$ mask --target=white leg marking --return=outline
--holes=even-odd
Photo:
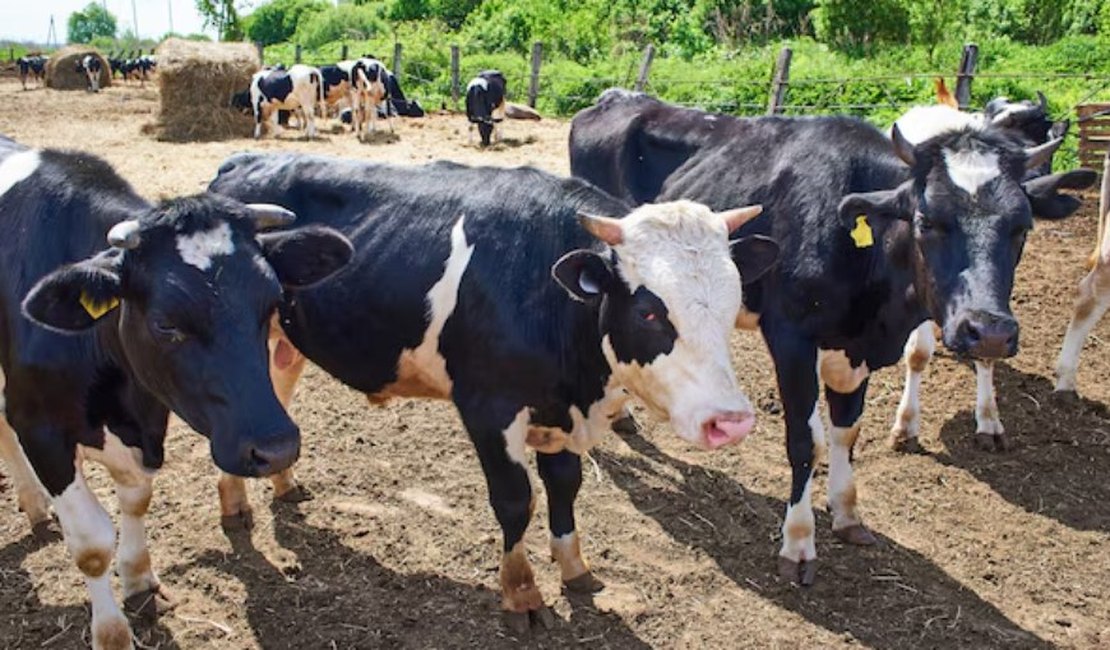
[[[1000,420],[998,407],[996,402],[993,375],[994,366],[993,362],[976,361],[977,396],[976,409],[977,433],[999,435],[1004,433],[1004,429]]]
[[[796,504],[788,505],[782,529],[783,541],[780,556],[795,562],[812,561],[816,558],[815,541],[814,536],[815,522],[811,501],[812,473],[807,481],[801,500]]]
[[[559,564],[562,581],[566,582],[583,575],[589,571],[589,566],[581,554],[580,541],[576,530],[562,536],[552,536],[550,542],[552,556]]]
[[[926,321],[911,333],[907,340],[904,350],[904,361],[906,365],[906,376],[904,389],[891,432],[895,442],[902,442],[917,438],[920,428],[920,393],[922,374],[935,352],[936,343],[932,321]]]
[[[821,458],[825,457],[828,447],[824,427],[824,422],[820,413],[819,405],[815,403],[813,412],[808,421],[814,446],[814,466],[818,464]]]
[[[1079,283],[1074,313],[1069,325],[1056,366],[1057,381],[1055,387],[1055,391],[1075,391],[1079,357],[1090,333],[1110,307],[1110,283],[1106,282],[1110,268],[1100,257],[1095,266]],[[1110,242],[1110,235],[1105,241]]]
[[[218,482],[218,488],[221,516],[225,527],[232,525],[232,521],[241,519],[241,525],[249,528],[251,524],[251,509],[246,490],[244,478],[221,472]]]
[[[831,429],[828,467],[829,471],[828,486],[828,500],[833,516],[832,527],[834,531],[861,523],[856,507],[857,501],[857,492],[850,457],[850,453],[859,432],[859,422],[849,427],[839,427],[834,425]]]

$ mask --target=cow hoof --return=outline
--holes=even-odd
[[[855,524],[833,531],[834,536],[841,541],[850,544],[860,546],[871,546],[877,544],[877,538],[865,527],[861,524]]]
[[[1011,443],[1005,433],[991,434],[993,433],[977,433],[975,436],[975,444],[980,450],[990,452],[1002,452],[1011,449]]]
[[[564,588],[569,592],[576,594],[591,594],[599,592],[604,589],[605,584],[594,576],[591,571],[586,571],[585,573],[570,580],[564,581]]]
[[[815,560],[797,562],[780,556],[778,560],[779,575],[784,580],[806,587],[811,586],[815,581],[817,565]]]
[[[299,503],[312,500],[314,497],[308,489],[298,483],[293,487],[280,494],[275,494],[274,499],[281,502],[291,504]]]
[[[612,431],[618,434],[625,435],[634,435],[640,433],[641,427],[631,414],[612,420],[611,427]]]
[[[894,451],[899,453],[923,455],[927,453],[920,443],[917,437],[911,437],[907,438],[894,438],[891,443],[891,446]]]
[[[32,524],[32,536],[37,543],[46,543],[59,540],[63,537],[52,519],[48,519]]]
[[[247,531],[252,530],[254,525],[253,518],[253,513],[250,509],[246,509],[234,514],[221,516],[221,526],[224,531],[228,533]]]
[[[176,600],[160,585],[150,589],[138,592],[124,599],[124,609],[127,614],[145,621],[153,621],[173,610],[177,605]]]
[[[514,635],[520,637],[527,636],[534,629],[550,630],[554,627],[556,617],[552,610],[544,604],[539,609],[526,612],[503,612],[506,627]]]

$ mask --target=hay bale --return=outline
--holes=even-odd
[[[179,142],[219,140],[251,136],[253,128],[253,118],[231,107],[232,96],[249,88],[251,76],[261,68],[256,48],[249,43],[216,43],[189,41],[172,38],[163,42],[157,49],[161,109],[157,129],[159,139]]]
[[[78,72],[76,66],[86,55],[92,55],[100,59],[101,66],[99,87],[103,89],[111,86],[111,71],[108,61],[101,53],[91,46],[87,45],[71,45],[54,52],[48,59],[45,70],[45,80],[47,87],[58,90],[86,90],[88,85],[84,72]]]

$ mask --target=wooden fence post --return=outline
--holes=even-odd
[[[783,47],[778,57],[771,86],[767,115],[774,115],[782,112],[786,91],[789,84],[789,73],[792,56],[792,49],[788,47]]]
[[[451,94],[454,107],[457,111],[460,92],[460,54],[458,45],[451,45],[450,76],[451,74]]]
[[[978,48],[977,44],[972,43],[964,46],[963,52],[957,76],[957,80],[955,96],[960,108],[965,110],[970,105],[971,95],[971,87],[977,67]]]
[[[642,92],[646,85],[654,55],[654,47],[651,43],[645,47],[638,76],[633,89],[638,92]]]
[[[260,63],[264,65],[265,64],[264,53],[264,44],[260,41],[256,41],[255,44],[257,51]]]
[[[298,64],[302,63],[302,47],[299,43],[295,45],[294,62]]]
[[[393,75],[400,78],[401,72],[402,50],[402,45],[399,41],[394,44],[392,67],[393,65]]]
[[[345,43],[341,45],[340,54],[340,61],[348,60],[349,56],[349,52],[348,45]]]
[[[531,66],[531,73],[528,97],[528,107],[535,108],[537,97],[538,97],[543,45],[541,42],[535,42],[532,47]]]
[[[16,60],[14,56],[14,47],[9,47],[9,59],[12,63]]]

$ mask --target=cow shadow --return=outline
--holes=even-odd
[[[538,648],[561,648],[575,645],[580,638],[594,638],[596,648],[649,648],[615,615],[601,612],[586,603],[573,603],[569,621],[557,617],[551,630],[535,629],[519,639],[504,626],[499,594],[481,585],[461,582],[430,572],[401,573],[383,565],[373,557],[345,545],[334,531],[309,524],[297,505],[274,503],[274,535],[281,548],[294,556],[276,566],[253,545],[249,533],[237,532],[228,534],[234,552],[208,551],[189,564],[213,569],[237,578],[246,590],[245,610],[250,628],[261,646],[270,648],[343,647],[392,648],[466,647],[515,648],[523,644]],[[166,573],[183,574],[190,565],[178,565]]]
[[[0,646],[7,648],[37,648],[41,647],[82,648],[89,646],[91,615],[87,600],[84,605],[50,605],[41,600],[33,577],[21,566],[30,554],[51,543],[61,543],[60,536],[41,538],[29,534],[0,549]],[[169,630],[159,622],[128,616],[135,639],[143,647],[155,647],[175,650],[180,647]],[[77,574],[77,568],[65,553],[66,568]],[[83,585],[78,583],[77,589],[86,600],[87,593]]]
[[[779,577],[776,558],[786,502],[747,490],[722,472],[670,457],[638,433],[619,435],[639,454],[628,456],[597,449],[592,454],[619,488],[628,494],[638,511],[658,522],[677,543],[703,551],[715,561],[721,572],[736,584],[825,629],[875,648],[934,647],[1051,647],[1049,643],[1011,621],[997,609],[915,551],[877,533],[880,543],[870,548],[848,547],[836,542],[830,533],[831,519],[821,511],[817,513],[818,578],[813,587],[803,588]]]
[[[1110,463],[1110,411],[1105,404],[1073,395],[1064,397],[1053,394],[1053,383],[1046,377],[1022,372],[1004,364],[996,364],[995,379],[997,398],[1003,424],[1011,441],[1011,449],[1002,453],[985,452],[976,448],[972,436],[976,426],[973,409],[964,410],[948,420],[941,428],[940,437],[948,451],[934,455],[939,462],[965,470],[989,486],[1003,498],[1031,513],[1049,517],[1075,530],[1104,532],[1110,530],[1110,482],[1105,479]]]

